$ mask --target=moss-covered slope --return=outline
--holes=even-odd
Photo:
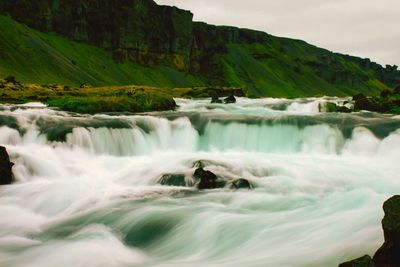
[[[34,30],[7,17],[0,15],[0,76],[4,77],[8,75],[16,76],[19,81],[45,84],[52,83],[67,84],[73,86],[88,83],[94,86],[107,85],[120,85],[131,84],[172,87],[184,87],[193,84],[204,84],[191,75],[166,66],[160,65],[150,68],[128,61],[119,64],[113,60],[111,53],[101,48],[90,45],[69,40],[59,35],[44,33]]]

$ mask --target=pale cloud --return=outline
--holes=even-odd
[[[160,4],[172,5],[193,11],[195,20],[218,25],[229,25],[260,30],[279,36],[301,39],[318,46],[334,51],[369,58],[382,64],[393,64],[400,65],[400,0],[278,0],[249,0],[245,1],[229,0],[155,0]]]

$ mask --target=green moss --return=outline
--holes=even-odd
[[[66,111],[94,114],[94,113],[111,112],[143,112],[169,110],[175,109],[176,105],[172,98],[164,95],[143,93],[132,96],[98,96],[76,97],[65,97],[52,99],[47,103],[52,107],[56,107]]]

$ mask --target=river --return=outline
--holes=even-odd
[[[284,99],[255,99],[239,98],[236,104],[209,104],[209,100],[176,100],[179,107],[176,111],[134,115],[125,114],[81,115],[54,110],[37,103],[0,106],[0,144],[6,146],[14,164],[15,184],[0,187],[0,266],[15,267],[73,267],[194,266],[333,267],[344,261],[372,253],[384,242],[380,223],[383,216],[382,203],[400,190],[400,116],[364,112],[347,114],[322,112],[327,101],[343,104],[349,99],[334,98]],[[209,170],[228,183],[225,188],[210,190],[197,190],[192,176],[199,161]],[[167,173],[185,175],[186,187],[159,185],[160,178]],[[239,178],[247,179],[254,187],[250,190],[234,190],[228,184]]]

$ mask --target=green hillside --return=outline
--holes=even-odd
[[[189,74],[162,65],[152,68],[144,67],[131,62],[117,63],[112,59],[112,54],[98,47],[72,41],[57,35],[40,32],[18,23],[7,17],[0,15],[0,76],[14,75],[19,81],[43,84],[56,83],[77,86],[83,83],[88,83],[94,86],[109,85],[123,85],[130,84],[173,87],[184,87],[193,84],[202,85],[203,83]]]

